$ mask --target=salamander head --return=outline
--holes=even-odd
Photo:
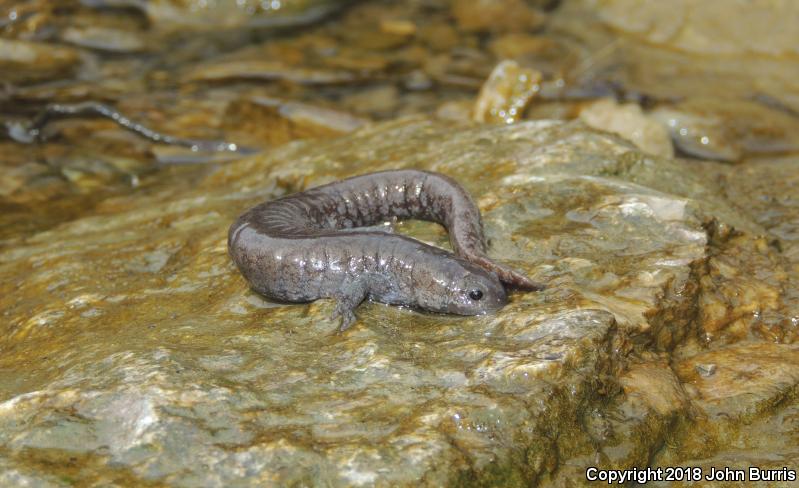
[[[507,302],[507,295],[503,286],[496,275],[474,264],[458,258],[451,257],[437,263],[436,269],[431,269],[427,286],[418,286],[422,283],[417,283],[416,305],[425,310],[462,315],[480,315],[493,312],[504,306]]]
[[[503,286],[495,274],[469,263],[466,273],[458,279],[453,280],[449,292],[448,313],[463,315],[479,315],[493,312],[503,307],[507,302],[507,295]]]

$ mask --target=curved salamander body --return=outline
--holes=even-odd
[[[501,282],[521,288],[535,290],[544,288],[518,272],[490,260],[486,255],[479,210],[464,189],[449,177],[431,172],[412,170],[395,170],[357,176],[257,205],[242,215],[230,228],[228,239],[229,254],[254,290],[268,297],[288,302],[306,302],[321,298],[337,299],[335,316],[342,316],[341,331],[355,322],[354,309],[365,299],[392,304],[408,305],[431,311],[468,315],[484,314],[502,307],[508,300]],[[443,224],[448,230],[454,254],[407,237],[386,232],[348,229],[373,225],[396,217],[428,220]]]

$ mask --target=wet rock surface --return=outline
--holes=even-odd
[[[702,180],[684,175],[685,163],[648,157],[617,138],[592,131],[577,123],[528,122],[494,128],[410,119],[374,126],[325,144],[298,144],[216,168],[187,189],[108,200],[97,213],[28,238],[26,247],[7,250],[0,257],[3,275],[19,277],[4,284],[5,335],[1,385],[7,398],[0,408],[5,462],[21,473],[40,463],[50,462],[58,476],[81,481],[90,473],[103,479],[156,480],[182,486],[277,483],[342,484],[449,484],[464,481],[514,484],[557,477],[562,464],[551,459],[553,449],[578,459],[595,442],[576,419],[602,410],[621,393],[614,375],[627,368],[641,342],[671,348],[686,332],[698,291],[695,264],[709,257],[705,220],[735,213],[723,199],[706,198]],[[416,166],[457,176],[473,192],[483,211],[493,257],[516,265],[550,286],[544,293],[514,293],[512,303],[495,315],[469,318],[430,315],[376,304],[365,305],[353,330],[336,336],[329,302],[293,305],[269,303],[247,289],[226,256],[225,231],[235,215],[256,201],[369,169]],[[644,396],[635,407],[659,418],[686,411],[688,403],[665,361],[656,366],[633,366],[620,383],[629,398]],[[445,247],[446,233],[433,225],[407,224],[398,229]],[[717,364],[716,382],[728,375],[721,361],[701,354],[676,370],[688,380],[696,377],[691,361]],[[632,450],[615,461],[625,466],[640,459],[641,451]],[[668,389],[650,387],[652,381],[669,383],[679,401],[668,400]],[[478,173],[492,183],[481,188],[472,183]],[[651,438],[640,438],[638,448],[654,449]]]
[[[33,0],[0,3],[0,376],[0,486],[582,486],[587,469],[677,466],[796,469],[799,458],[797,414],[799,298],[799,220],[797,138],[799,99],[793,30],[775,28],[794,17],[789,3],[764,1],[741,4],[680,0],[664,11],[659,2],[594,1],[336,1]],[[362,305],[354,328],[337,335],[330,301],[301,304],[271,303],[249,290],[226,254],[229,223],[253,204],[347,176],[389,168],[429,169],[451,175],[468,188],[482,211],[491,257],[518,268],[549,287],[538,293],[512,292],[508,306],[488,317],[453,317],[375,304]],[[392,229],[447,249],[445,229],[427,222],[399,222]],[[723,8],[735,31],[725,31],[713,18]],[[775,478],[767,486],[790,485]]]

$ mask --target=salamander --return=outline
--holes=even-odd
[[[507,303],[506,285],[528,290],[540,290],[545,288],[520,272],[493,261],[487,255],[479,209],[469,195],[453,178],[438,173],[416,170],[391,170],[356,176],[259,204],[242,214],[230,227],[228,238],[229,255],[253,289],[266,297],[286,302],[307,302],[322,298],[336,299],[333,319],[341,317],[340,331],[349,328],[356,319],[354,309],[366,299],[383,303],[408,306],[428,311],[464,315],[479,315],[495,311]],[[395,218],[433,221],[446,226],[454,253],[390,232],[362,229]]]

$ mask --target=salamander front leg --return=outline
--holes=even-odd
[[[366,297],[368,292],[368,288],[364,282],[359,280],[343,287],[336,296],[337,304],[331,318],[335,320],[336,318],[341,317],[341,323],[339,327],[339,332],[343,332],[347,329],[357,320],[354,311]]]

